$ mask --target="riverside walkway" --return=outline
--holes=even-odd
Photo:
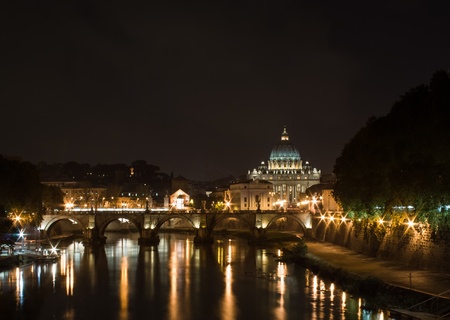
[[[306,242],[308,255],[321,260],[336,268],[341,268],[353,274],[361,276],[372,276],[377,278],[390,285],[422,293],[431,296],[440,296],[441,298],[450,299],[450,274],[445,274],[417,269],[391,261],[384,260],[357,253],[344,247],[325,242],[310,240]],[[394,319],[442,319],[433,315],[410,312],[406,310],[398,309],[400,317]]]
[[[421,270],[402,265],[397,262],[383,260],[356,253],[346,248],[329,243],[310,240],[306,242],[308,254],[324,261],[335,267],[341,268],[358,275],[365,276],[373,276],[378,278],[388,284],[399,287],[412,290],[433,296],[438,295],[446,291],[450,290],[450,275]]]

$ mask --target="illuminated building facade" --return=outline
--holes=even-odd
[[[229,200],[229,206],[232,211],[243,210],[258,210],[264,211],[269,210],[273,210],[273,187],[270,182],[263,180],[248,180],[235,183],[230,185],[229,198],[225,195],[225,201]]]
[[[271,182],[273,186],[273,197],[275,209],[283,207],[288,208],[296,205],[306,197],[305,193],[307,188],[313,185],[320,183],[321,171],[311,166],[308,161],[303,162],[297,147],[290,142],[288,133],[285,126],[280,141],[272,149],[267,165],[263,161],[258,168],[248,171],[247,178],[253,180],[261,180]]]
[[[40,183],[50,186],[59,187],[63,193],[64,209],[69,210],[76,208],[91,208],[95,209],[105,206],[106,188],[102,187],[93,187],[88,185],[84,185],[82,182],[70,181],[46,181]]]
[[[187,205],[188,207],[190,203],[190,197],[187,193],[180,189],[179,189],[171,195],[170,196],[169,201],[170,199],[170,206],[172,210],[185,210]]]

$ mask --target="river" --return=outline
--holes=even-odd
[[[56,263],[34,264],[9,271],[0,272],[0,319],[65,319],[69,320],[82,319],[108,320],[155,319],[185,320],[196,319],[277,319],[281,320],[294,319],[356,319],[361,320],[388,319],[386,312],[368,312],[359,307],[364,304],[363,299],[350,296],[331,283],[325,282],[309,271],[297,265],[278,262],[276,258],[281,252],[277,249],[267,249],[249,246],[246,240],[235,238],[217,238],[213,245],[193,246],[193,235],[164,233],[160,235],[161,240],[158,246],[141,248],[137,243],[138,233],[123,234],[108,233],[106,246],[96,249],[85,247],[79,243],[73,243],[63,250],[60,261]]]

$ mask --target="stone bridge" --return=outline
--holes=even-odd
[[[111,222],[121,219],[125,219],[134,225],[139,233],[139,245],[154,245],[159,243],[158,231],[162,228],[178,229],[177,228],[189,229],[195,232],[194,243],[213,243],[213,230],[226,229],[227,223],[233,222],[234,228],[251,231],[251,241],[257,243],[265,240],[267,231],[281,220],[291,224],[298,224],[303,235],[308,235],[312,226],[312,214],[307,211],[287,211],[283,212],[273,211],[245,211],[231,212],[169,211],[127,210],[96,211],[92,210],[64,211],[54,215],[44,215],[40,228],[42,237],[48,236],[52,227],[57,223],[64,220],[68,220],[79,225],[83,231],[85,245],[104,244],[106,239],[105,234],[106,229]]]

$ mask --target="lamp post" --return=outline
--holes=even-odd
[[[15,215],[12,219],[14,223],[14,224],[18,224],[19,237],[18,240],[21,238],[22,238],[21,246],[22,248],[22,252],[24,249],[24,229],[22,229],[21,219],[20,215]],[[20,226],[20,230],[19,228]]]
[[[22,253],[24,250],[24,231],[25,231],[24,229],[20,229],[19,232],[19,239],[22,238],[21,244],[22,248]]]

